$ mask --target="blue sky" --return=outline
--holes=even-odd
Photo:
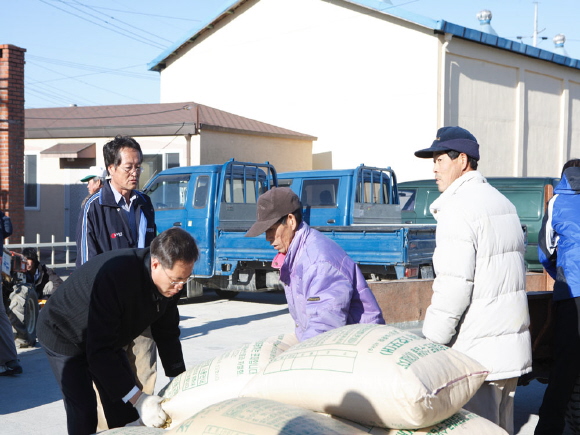
[[[0,31],[0,44],[12,44],[26,49],[25,84],[25,108],[32,108],[118,104],[159,103],[159,73],[148,71],[148,64],[176,42],[189,35],[192,29],[216,15],[229,1],[218,0],[5,0],[2,5],[3,21]],[[441,19],[476,29],[480,27],[475,15],[482,9],[492,10],[492,26],[500,36],[512,39],[522,36],[522,42],[531,44],[534,31],[534,2],[529,0],[393,0],[386,0],[385,11],[394,6],[435,19]],[[538,3],[538,47],[553,51],[552,37],[560,33],[566,36],[565,48],[570,57],[580,58],[580,0],[551,0]]]

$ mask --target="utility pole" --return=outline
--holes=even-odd
[[[533,47],[537,47],[538,24],[538,2],[534,2],[534,23],[533,42]]]
[[[546,29],[538,30],[538,6],[539,2],[535,1],[534,2],[534,26],[532,38],[532,45],[533,47],[537,47],[538,43],[538,35]],[[525,38],[529,38],[529,36],[517,36],[516,39],[521,40]],[[546,37],[540,37],[541,40],[545,40],[549,38]]]

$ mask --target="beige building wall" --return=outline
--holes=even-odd
[[[567,107],[569,114],[569,118],[573,120],[577,120],[579,121],[569,123],[568,126],[570,141],[569,146],[568,143],[565,150],[570,158],[580,158],[580,82],[568,81],[569,93],[569,101]]]
[[[430,177],[430,166],[418,171],[419,163],[412,152],[432,141],[437,127],[438,95],[438,41],[432,30],[386,16],[346,2],[313,0],[263,0],[248,2],[229,17],[201,36],[181,56],[169,58],[167,68],[161,72],[161,102],[193,101],[318,137],[313,148],[314,154],[331,153],[331,165],[335,168],[353,168],[362,163],[378,166],[392,166],[400,178]],[[327,163],[329,158],[316,163]]]
[[[472,132],[481,144],[480,155],[481,153],[480,167],[481,171],[488,176],[512,173],[517,157],[511,150],[511,144],[515,142],[517,119],[516,113],[517,103],[518,69],[476,59],[471,59],[459,56],[449,55],[449,80],[446,90],[447,99],[445,105],[447,114],[445,124],[462,126]],[[489,81],[492,76],[497,78]]]
[[[80,181],[88,172],[89,166],[93,165],[105,167],[102,150],[105,143],[113,138],[83,138],[61,139],[57,138],[43,139],[25,139],[25,154],[37,154],[37,179],[39,187],[38,208],[25,208],[25,241],[30,242],[36,241],[37,234],[40,234],[41,242],[50,242],[53,234],[56,241],[64,241],[68,235],[73,241],[75,238],[77,221],[80,210],[80,204],[88,192],[86,188],[87,184]],[[63,168],[60,158],[40,153],[58,143],[95,143],[95,160],[83,166],[76,168]],[[186,139],[182,136],[168,136],[164,137],[136,137],[145,155],[172,153],[179,153],[181,165],[185,165],[187,152]],[[140,181],[142,188],[146,182],[149,174],[143,173]],[[195,149],[195,142],[199,143],[199,139],[194,137],[192,141],[192,148]]]
[[[580,70],[561,66],[555,64],[455,38],[451,39],[442,57],[446,66],[445,92],[443,124],[464,126],[475,135],[481,146],[480,170],[486,176],[559,176],[562,166],[568,159],[576,156],[580,150],[580,133],[577,119],[580,99]]]
[[[273,165],[278,172],[312,169],[312,141],[306,141],[238,134],[204,130],[202,134],[200,157],[201,164],[221,164],[232,158],[239,161],[262,163],[267,161]]]
[[[563,125],[562,106],[561,101],[563,97],[563,86],[562,79],[539,74],[528,70],[525,76],[526,98],[526,118],[528,126],[525,139],[523,176],[534,176],[555,175],[559,174],[562,164],[561,148],[560,144]]]
[[[25,209],[25,241],[35,243],[37,234],[41,234],[40,242],[50,242],[53,234],[56,241],[64,241],[67,236],[75,240],[77,222],[81,203],[87,194],[87,184],[79,181],[88,174],[89,167],[93,165],[104,167],[103,146],[113,138],[93,138],[52,139],[25,139],[25,154],[37,154],[38,207]],[[236,133],[227,133],[205,129],[200,135],[188,136],[175,136],[135,137],[142,149],[144,156],[161,156],[162,168],[167,168],[167,154],[178,154],[180,166],[216,163],[221,164],[232,158],[245,161],[258,162],[271,161],[280,172],[301,169],[312,169],[312,140],[294,140]],[[95,159],[86,161],[82,164],[65,164],[64,159],[40,153],[58,143],[94,143]],[[154,174],[145,165],[140,180],[140,190]]]

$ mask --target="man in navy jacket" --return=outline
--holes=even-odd
[[[125,136],[117,136],[103,146],[104,160],[110,179],[106,180],[102,188],[87,200],[80,214],[77,226],[77,258],[76,263],[78,267],[97,255],[114,250],[126,248],[147,248],[156,235],[156,227],[154,217],[154,209],[148,196],[136,190],[138,188],[143,156],[140,146],[135,139]],[[157,357],[156,347],[148,328],[129,345],[127,351],[139,383],[146,393],[152,394],[155,385]]]
[[[165,423],[166,416],[160,406],[161,398],[144,393],[137,385],[124,348],[148,326],[158,347],[160,357],[167,376],[174,377],[183,372],[185,368],[179,336],[179,314],[177,306],[178,293],[189,280],[193,266],[199,255],[197,246],[192,236],[184,230],[174,227],[160,234],[152,243],[150,248],[117,250],[99,255],[76,270],[54,293],[40,312],[37,328],[38,338],[44,349],[63,394],[69,434],[82,435],[95,433],[97,426],[97,405],[93,382],[98,390],[109,428],[121,427],[140,418],[145,425],[159,427]]]
[[[156,229],[154,217],[154,209],[149,197],[137,190],[140,176],[143,157],[140,146],[134,139],[129,137],[118,136],[104,146],[103,153],[110,179],[106,180],[102,188],[88,199],[80,213],[77,228],[77,267],[97,255],[111,250],[132,247],[148,247],[156,234]]]

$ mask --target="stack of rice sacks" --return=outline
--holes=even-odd
[[[171,382],[160,394],[168,400],[162,405],[169,416],[168,430],[144,428],[120,428],[101,433],[127,435],[141,432],[121,432],[127,430],[150,429],[172,434],[237,433],[258,435],[293,434],[382,434],[395,435],[430,434],[503,435],[507,432],[483,418],[462,409],[484,381],[488,373],[484,367],[464,354],[411,333],[391,326],[362,324],[344,326],[298,343],[294,335],[271,337],[230,352],[189,369]]]

